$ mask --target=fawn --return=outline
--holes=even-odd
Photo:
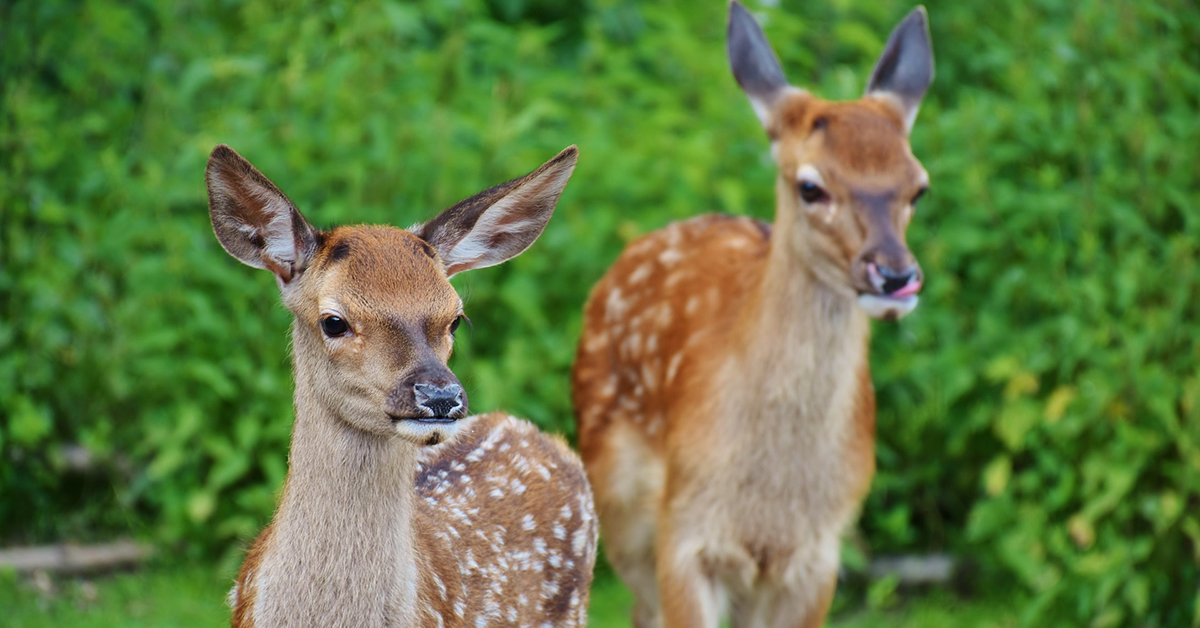
[[[581,463],[562,441],[542,435],[530,424],[500,412],[467,419],[467,397],[447,365],[463,303],[447,279],[458,272],[498,264],[522,252],[541,234],[576,164],[577,150],[571,146],[533,172],[470,197],[410,231],[386,226],[351,226],[322,231],[311,226],[283,193],[239,154],[223,144],[211,152],[206,175],[211,220],[218,240],[231,255],[250,266],[271,270],[293,319],[292,334],[296,411],[286,481],[275,517],[250,548],[230,596],[233,626],[584,626],[595,552],[596,528],[592,498]]]
[[[756,20],[736,1],[729,6],[728,53],[734,75],[768,134],[777,168],[775,223],[712,214],[673,224],[632,242],[593,290],[587,302],[572,386],[583,458],[592,483],[610,562],[636,596],[636,627],[715,628],[723,615],[735,626],[812,627],[823,624],[835,588],[841,536],[857,513],[874,472],[875,401],[868,363],[869,319],[902,317],[914,309],[923,277],[903,238],[915,204],[928,185],[928,176],[911,152],[908,137],[922,98],[933,77],[933,58],[924,8],[917,8],[895,28],[860,100],[829,102],[787,84],[777,59]]]

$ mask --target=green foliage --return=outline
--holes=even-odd
[[[522,258],[456,279],[475,326],[463,333],[454,364],[477,410],[504,407],[562,433],[572,431],[567,379],[586,293],[628,239],[670,221],[711,210],[771,216],[773,172],[762,133],[724,66],[724,3],[509,0],[318,2],[41,1],[0,4],[0,540],[103,537],[130,530],[201,553],[235,551],[265,523],[284,475],[291,411],[286,332],[288,321],[268,274],[241,266],[221,252],[207,223],[202,174],[211,147],[227,141],[259,166],[319,225],[366,221],[409,225],[480,189],[526,172],[571,142],[581,146],[580,165],[545,236]],[[931,3],[938,76],[912,139],[934,182],[909,235],[930,280],[920,310],[899,324],[877,326],[872,358],[879,399],[879,472],[861,524],[872,552],[947,550],[972,559],[999,585],[1017,582],[1034,596],[1025,620],[1039,626],[1050,611],[1096,626],[1195,626],[1200,575],[1200,221],[1194,213],[1200,128],[1200,11],[1188,0]],[[828,97],[855,98],[889,30],[909,6],[895,0],[865,5],[836,0],[766,10],[767,29],[792,79]],[[83,445],[94,461],[84,473],[63,452],[66,444]]]

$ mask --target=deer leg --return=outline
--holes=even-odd
[[[658,572],[658,581],[664,628],[719,628],[720,594],[717,581],[705,573],[698,553],[691,552],[667,540],[660,545],[657,562]]]
[[[661,610],[658,605],[658,600],[639,597],[635,603],[632,620],[634,628],[661,628],[662,624]]]
[[[751,595],[742,595],[732,601],[730,613],[730,627],[735,628],[765,628],[768,624],[764,621],[763,612],[763,606],[761,600]]]
[[[632,624],[636,628],[660,628],[662,624],[658,587],[652,548],[647,552],[640,552],[623,555],[617,551],[609,550],[610,562],[620,578],[635,596],[635,606],[633,610]]]
[[[824,581],[816,584],[819,589],[814,596],[812,592],[793,591],[791,595],[782,597],[776,607],[775,620],[769,624],[775,628],[819,628],[824,625],[833,599],[836,587],[836,571],[827,576]]]

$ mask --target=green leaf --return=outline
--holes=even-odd
[[[30,447],[37,445],[50,434],[52,427],[52,422],[48,412],[41,406],[25,395],[18,395],[13,406],[11,418],[8,428],[9,436],[15,444]]]

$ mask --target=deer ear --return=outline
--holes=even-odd
[[[742,4],[734,0],[730,4],[727,38],[728,55],[734,77],[748,97],[759,120],[766,127],[769,123],[769,117],[773,104],[789,87],[777,58],[759,25]]]
[[[577,147],[570,146],[529,174],[488,189],[458,203],[427,223],[414,226],[410,230],[433,246],[438,252],[448,276],[468,270],[496,265],[518,255],[529,247],[540,235],[551,217],[554,207],[573,171],[577,160]]]
[[[911,131],[922,99],[934,77],[934,62],[926,12],[924,7],[918,6],[891,33],[884,50],[873,71],[866,90],[866,96],[880,96],[891,100],[898,105],[904,117],[907,131]]]
[[[249,266],[269,270],[275,274],[282,289],[299,276],[314,258],[318,243],[318,232],[304,218],[286,196],[251,164],[228,146],[221,144],[213,150],[207,164],[206,180],[211,220],[216,237],[228,253]]]

